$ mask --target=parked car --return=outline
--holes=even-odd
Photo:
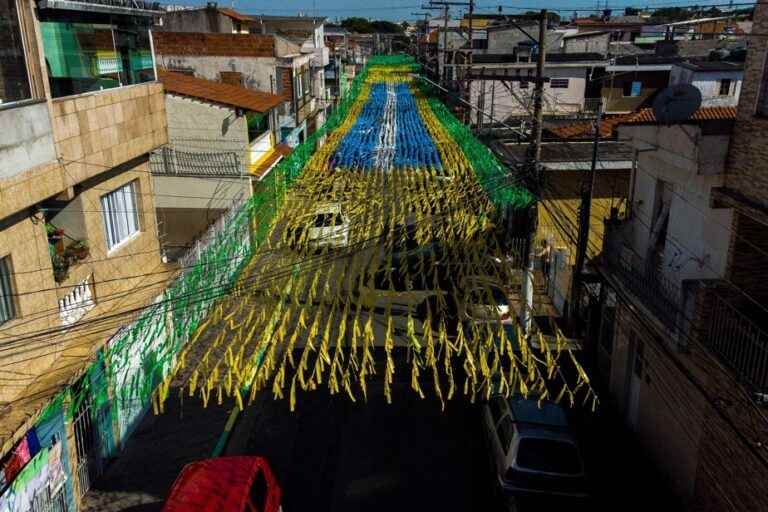
[[[268,463],[264,458],[255,456],[228,456],[193,462],[184,467],[174,483],[161,512],[281,512],[281,490]]]
[[[301,217],[293,229],[294,233],[294,243],[314,249],[328,247],[337,249],[347,247],[349,243],[349,235],[351,228],[351,221],[339,203],[321,203],[315,207],[314,211]]]
[[[527,398],[518,394],[508,398],[498,395],[493,397],[483,406],[482,416],[497,486],[510,510],[517,510],[517,505],[520,501],[534,497],[541,499],[565,499],[577,506],[582,505],[588,496],[583,461],[576,439],[571,432],[564,408],[546,399],[539,404],[539,396],[530,393]]]

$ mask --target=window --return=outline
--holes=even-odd
[[[498,426],[497,429],[498,438],[505,453],[508,451],[514,434],[514,426],[512,421],[508,414],[501,421]]]
[[[642,81],[627,81],[623,83],[623,97],[636,97],[640,96],[642,88]]]
[[[7,256],[0,259],[0,325],[16,317],[16,311],[13,296],[13,290],[11,282],[11,272],[10,257]]]
[[[261,471],[256,474],[249,493],[249,501],[247,510],[250,512],[264,512],[266,509],[267,500],[269,492],[268,486],[265,477]]]
[[[730,95],[731,94],[732,84],[732,80],[730,79],[722,79],[721,81],[720,79],[720,84],[719,95],[724,96]]]
[[[21,36],[21,25],[17,10],[16,0],[0,0],[0,104],[27,99],[31,97],[30,87],[25,58],[25,51]]]
[[[136,196],[136,182],[135,180],[101,197],[107,244],[108,249],[112,250],[130,238],[140,230]]]
[[[249,142],[252,142],[269,130],[269,113],[254,113],[248,112],[246,115]]]
[[[582,470],[581,462],[576,448],[572,443],[542,438],[523,438],[520,443],[516,459],[517,466],[526,469],[550,473],[569,474],[579,474]]]
[[[569,79],[556,78],[552,78],[551,80],[550,78],[550,88],[568,88],[569,86]]]
[[[112,17],[76,11],[41,11],[41,30],[47,70],[53,98],[146,82],[154,80],[154,62],[149,37],[149,20],[130,17]]]
[[[491,398],[489,402],[489,408],[491,413],[493,424],[496,425],[499,420],[506,410],[504,403],[504,399],[500,397],[496,396]]]

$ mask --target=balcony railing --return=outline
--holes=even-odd
[[[680,326],[681,317],[680,312],[681,296],[679,287],[664,276],[662,272],[633,253],[623,245],[615,247],[607,243],[604,247],[604,260],[614,276],[621,281],[626,288],[641,301],[644,306],[650,311],[665,325],[673,331],[677,331]]]
[[[768,334],[754,322],[721,296],[714,292],[708,333],[704,341],[739,377],[742,381],[755,390],[763,393],[768,391]]]
[[[244,173],[240,157],[236,152],[196,152],[182,151],[166,146],[152,153],[150,157],[150,170],[155,175],[178,176],[240,176]]]
[[[69,326],[80,320],[83,316],[95,306],[92,284],[93,279],[91,274],[82,281],[71,288],[73,289],[65,296],[59,300],[59,312],[61,321],[64,326]]]

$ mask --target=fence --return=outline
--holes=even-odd
[[[704,341],[739,377],[743,381],[755,390],[763,393],[768,392],[768,334],[749,318],[717,293],[713,291],[713,297],[708,334]]]

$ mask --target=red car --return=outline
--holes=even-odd
[[[186,465],[176,480],[162,510],[168,512],[280,512],[281,490],[269,465],[264,458],[252,456],[230,456],[203,460]]]

